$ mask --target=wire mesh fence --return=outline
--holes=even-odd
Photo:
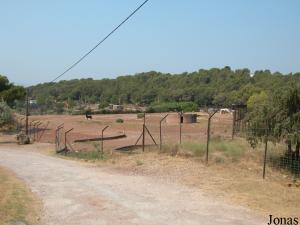
[[[271,145],[268,151],[267,155],[266,162],[271,168],[279,170],[283,173],[292,176],[294,180],[299,180],[300,176],[300,160],[299,153],[296,149],[296,145],[292,146],[292,147],[291,151],[286,144],[281,143],[276,145]]]

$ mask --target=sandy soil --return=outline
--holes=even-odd
[[[21,178],[30,185],[31,189],[39,195],[44,205],[43,215],[41,219],[41,225],[68,225],[131,224],[176,224],[229,225],[256,225],[263,224],[259,216],[247,209],[236,205],[226,203],[207,194],[203,190],[185,186],[174,182],[160,180],[145,176],[122,174],[109,169],[101,168],[72,161],[56,158],[38,153],[32,145],[24,147],[12,145],[2,145],[0,149],[0,165],[11,169]],[[36,151],[27,151],[31,149]]]

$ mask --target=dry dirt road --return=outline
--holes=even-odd
[[[125,224],[150,225],[168,224],[175,225],[187,225],[191,224],[204,225],[258,225],[263,224],[257,215],[242,207],[227,204],[216,200],[212,197],[207,195],[200,190],[143,176],[130,176],[111,171],[107,169],[88,166],[78,162],[61,159],[34,152],[16,149],[12,146],[8,147],[0,146],[0,165],[9,168],[28,184],[33,192],[37,193],[43,203],[43,213],[41,217],[41,225],[121,225]]]

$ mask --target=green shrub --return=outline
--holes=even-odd
[[[57,102],[55,105],[55,112],[58,114],[62,114],[64,111],[64,103],[62,102]]]
[[[1,126],[6,125],[12,123],[13,119],[13,115],[11,110],[7,104],[3,102],[0,102],[0,124]]]
[[[144,113],[138,113],[137,116],[138,119],[140,119],[144,117]]]
[[[216,141],[212,142],[211,147],[211,149],[216,151],[223,152],[225,156],[235,158],[239,158],[244,155],[245,151],[245,147],[235,142],[231,141],[230,141],[218,140],[220,141]]]
[[[124,120],[120,118],[118,118],[117,120],[116,118],[116,123],[124,123]]]
[[[136,160],[136,165],[139,166],[143,165],[143,161],[139,160]]]
[[[223,140],[219,138],[215,138],[211,140],[209,150],[209,154],[212,155],[216,155],[216,159],[215,159],[217,163],[220,163],[224,161],[226,157],[230,158],[235,161],[242,157],[244,155],[246,147],[240,143],[234,141],[224,140]],[[180,146],[180,148],[183,153],[185,152],[190,154],[195,157],[201,157],[205,156],[206,152],[206,143],[188,142],[183,142]]]
[[[98,109],[103,109],[109,106],[109,103],[107,102],[102,102],[98,105]]]

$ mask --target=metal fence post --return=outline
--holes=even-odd
[[[233,115],[232,130],[232,141],[234,138],[235,133],[235,129],[236,115],[236,110],[233,111]]]
[[[265,137],[265,142],[264,157],[263,172],[263,179],[265,179],[266,167],[267,155],[268,141],[268,136]]]
[[[60,124],[59,127],[58,125],[56,130],[55,133],[55,139],[56,147],[56,151],[59,151],[60,149],[59,150],[60,146],[60,130],[64,127],[64,123]]]
[[[36,131],[36,124],[38,123],[33,123],[32,126],[33,140],[34,141],[35,141],[35,137],[36,133],[35,135]]]
[[[28,124],[29,110],[29,98],[28,100],[29,96],[28,97],[29,93],[28,89],[26,89],[26,112],[25,127],[25,134],[28,135]]]
[[[143,125],[142,140],[142,150],[144,153],[145,147],[145,120],[146,114],[144,113],[143,121]]]
[[[210,135],[210,127],[211,119],[218,111],[219,110],[215,110],[213,113],[209,114],[208,120],[207,133],[207,138],[206,153],[206,164],[208,164],[208,157],[209,151]]]
[[[179,112],[178,114],[179,116],[179,142],[181,145],[182,141],[182,120],[183,112]]]
[[[160,151],[162,147],[162,123],[166,118],[168,115],[169,114],[165,115],[160,121],[160,125],[159,130],[160,134],[159,132],[160,140]]]
[[[104,138],[103,140],[104,136],[104,132],[109,126],[108,125],[104,127],[101,132],[102,133],[101,140],[101,152],[103,155],[104,151],[104,147],[103,149],[104,142]]]
[[[69,129],[69,130],[65,132],[65,141],[64,139],[65,143],[65,148],[64,148],[67,153],[67,134],[73,130],[75,128],[73,128]]]
[[[42,122],[40,122],[36,124],[36,129],[35,136],[36,136],[35,140],[38,140],[39,132],[39,126],[42,125]]]

